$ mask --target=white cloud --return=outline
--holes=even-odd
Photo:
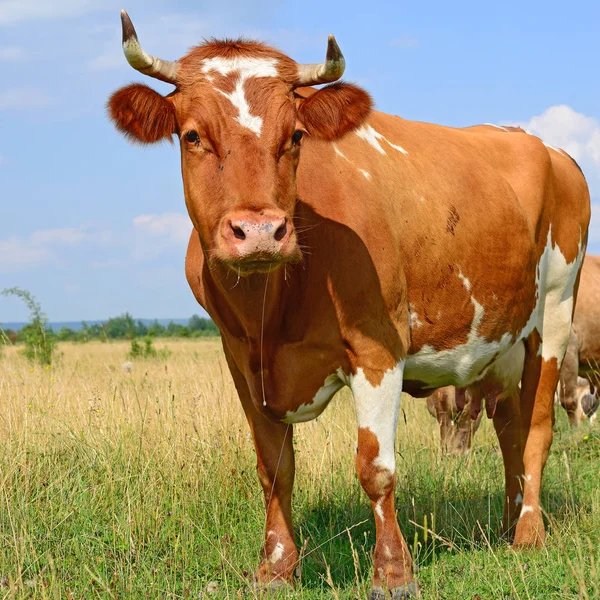
[[[596,167],[600,167],[600,122],[595,118],[579,113],[567,105],[557,105],[549,108],[540,115],[534,117],[522,125],[527,130],[543,139],[546,143],[563,149],[569,153],[575,160],[592,162]]]
[[[64,244],[71,245],[79,243],[84,239],[85,235],[81,229],[69,228],[65,228],[61,229],[54,229],[35,232],[29,237],[32,244],[38,246],[54,244]]]
[[[185,245],[188,241],[193,227],[188,216],[180,213],[165,213],[158,215],[141,215],[133,219],[134,228],[147,233],[156,238],[160,238],[176,245]]]
[[[0,25],[4,25],[9,24],[37,19],[54,19],[75,16],[82,14],[93,8],[94,3],[90,0],[0,0]]]
[[[106,244],[111,240],[110,234],[106,232],[95,232],[86,227],[78,228],[61,228],[37,231],[24,238],[11,237],[5,240],[0,240],[0,272],[8,272],[29,267],[39,266],[56,258],[55,248],[62,246],[74,247],[84,242]]]
[[[0,47],[0,62],[15,62],[23,60],[26,56],[26,52],[23,48],[14,46],[8,46],[6,47]]]
[[[38,89],[32,88],[13,88],[0,93],[0,110],[20,110],[32,108],[40,108],[52,103],[52,100]]]
[[[46,261],[50,257],[50,253],[48,249],[44,247],[36,247],[25,241],[13,237],[6,240],[0,240],[0,272],[9,272],[36,265]]]

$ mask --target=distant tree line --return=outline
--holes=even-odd
[[[63,327],[55,332],[46,326],[44,333],[49,339],[53,338],[57,341],[68,341],[85,342],[93,340],[130,340],[149,336],[153,338],[172,338],[176,337],[193,338],[213,336],[219,336],[220,332],[212,320],[194,315],[189,319],[187,325],[170,322],[165,326],[156,321],[147,324],[140,320],[135,320],[128,312],[119,316],[111,318],[105,322],[97,324],[88,324],[82,321],[82,327],[77,331],[68,327]],[[17,332],[9,329],[4,331],[4,340],[14,343],[25,342],[32,326],[28,324]]]

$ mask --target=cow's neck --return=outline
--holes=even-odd
[[[267,274],[256,274],[245,277],[241,277],[226,267],[220,266],[210,272],[209,296],[207,300],[227,331],[232,332],[237,338],[247,338],[251,341],[259,341],[275,335],[281,328],[286,300],[288,296],[289,268],[287,275],[283,267],[278,268]]]

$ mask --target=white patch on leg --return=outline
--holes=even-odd
[[[244,91],[244,84],[248,78],[271,77],[278,77],[277,65],[278,60],[274,58],[263,59],[246,57],[227,59],[220,57],[203,60],[202,72],[208,77],[212,70],[224,76],[234,73],[239,73],[234,92],[227,93],[215,87],[214,89],[228,99],[238,111],[238,115],[235,119],[244,127],[251,130],[260,137],[263,122],[262,118],[250,114],[250,109]]]
[[[521,510],[520,517],[524,516],[523,515],[533,511],[534,510],[532,506],[528,505],[523,505],[522,509]]]
[[[268,559],[268,560],[271,564],[275,564],[276,563],[280,560],[282,559],[284,551],[284,545],[279,542],[278,542],[272,552]]]
[[[374,461],[375,466],[385,469],[393,475],[395,471],[395,452],[394,447],[397,422],[400,405],[404,367],[404,361],[400,361],[395,367],[386,371],[379,385],[374,387],[367,379],[362,369],[358,367],[356,375],[349,376],[349,384],[354,395],[358,428],[369,429],[375,436],[379,444],[379,455]]]
[[[378,132],[372,127],[369,125],[364,125],[355,130],[355,134],[362,139],[366,141],[381,154],[387,154],[380,143],[380,140],[384,140],[388,145],[405,155],[409,153],[403,148],[390,142],[387,138]]]
[[[321,414],[337,391],[347,384],[346,376],[340,367],[336,372],[330,375],[326,378],[322,387],[317,392],[313,398],[312,402],[300,405],[295,411],[288,411],[282,421],[289,424],[303,422],[313,420]]]
[[[382,496],[377,502],[374,509],[375,512],[380,519],[382,523],[385,521],[383,512],[382,507],[381,505],[384,499]]]

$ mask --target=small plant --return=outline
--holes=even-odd
[[[171,353],[169,349],[165,347],[160,349],[153,348],[153,340],[151,336],[145,336],[142,344],[136,338],[132,339],[130,351],[128,355],[129,358],[141,358],[146,359],[155,358],[165,360],[169,357]]]
[[[31,322],[26,325],[19,333],[18,337],[24,341],[25,347],[21,352],[30,362],[37,362],[42,365],[51,365],[56,356],[56,347],[57,341],[55,336],[52,331],[47,330],[46,325],[48,320],[46,315],[42,312],[40,304],[30,292],[18,287],[2,289],[3,296],[15,296],[21,299],[30,311],[30,316]]]

